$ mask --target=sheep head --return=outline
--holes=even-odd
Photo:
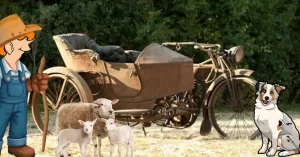
[[[101,122],[102,120],[105,124],[105,127],[107,131],[115,130],[117,127],[117,125],[115,125],[119,122],[117,120],[113,119],[110,118],[106,120],[107,119],[101,118]]]
[[[78,121],[82,126],[83,124],[83,129],[85,133],[89,134],[93,132],[93,127],[95,123],[97,120],[96,118],[95,120],[91,121],[86,121],[78,120]]]
[[[119,100],[120,99],[108,100],[110,99],[101,98],[99,99],[98,99],[93,102],[93,106],[97,111],[97,115],[98,115],[103,118],[114,118],[115,116],[114,111],[112,107],[112,105],[117,103]]]

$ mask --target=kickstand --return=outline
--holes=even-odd
[[[147,136],[147,134],[145,130],[145,127],[142,127],[142,129],[144,133],[145,136]]]

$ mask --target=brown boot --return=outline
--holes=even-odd
[[[17,157],[34,157],[35,155],[35,151],[34,149],[30,147],[25,145],[26,146],[14,147],[8,146],[8,153],[16,156]]]

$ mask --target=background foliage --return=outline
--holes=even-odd
[[[245,47],[246,55],[242,68],[247,68],[255,70],[255,79],[285,85],[287,90],[280,99],[285,103],[293,104],[300,101],[300,57],[299,53],[300,29],[299,25],[300,5],[297,0],[275,0],[271,1],[251,0],[151,0],[1,0],[0,5],[0,19],[15,13],[21,16],[25,23],[36,23],[42,26],[43,30],[39,33],[36,41],[37,51],[37,63],[42,55],[46,55],[48,67],[63,65],[61,58],[54,42],[52,36],[58,34],[76,32],[85,33],[101,45],[120,45],[125,49],[132,49],[141,50],[149,44],[153,42],[180,41],[194,41],[206,43],[219,43],[225,48],[229,48],[236,45],[241,45]],[[190,57],[194,57],[195,62],[203,61],[205,54],[183,51],[184,54]],[[28,54],[22,58],[32,71],[36,71]]]

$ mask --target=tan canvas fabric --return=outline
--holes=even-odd
[[[68,34],[64,34],[60,35],[61,37],[65,39],[64,42],[69,47],[71,51],[82,52],[84,52],[83,49],[88,49],[92,50],[100,55],[100,59],[111,62],[118,62],[120,63],[131,62],[133,63],[137,57],[136,53],[140,51],[134,51],[134,53],[124,53],[124,50],[118,46],[112,45],[102,46],[98,45],[95,41],[87,36],[87,35],[79,33],[70,33]]]

